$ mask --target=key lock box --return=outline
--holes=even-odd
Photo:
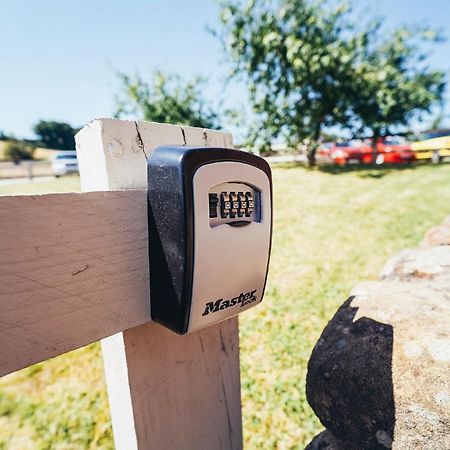
[[[260,157],[234,149],[164,146],[156,149],[148,160],[148,202],[151,315],[153,320],[180,334],[185,334],[224,320],[256,305],[262,300],[266,282],[271,244],[272,224],[272,188],[271,173],[268,163]]]

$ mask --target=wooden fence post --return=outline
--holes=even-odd
[[[238,320],[234,318],[227,321],[186,336],[179,336],[154,323],[147,323],[102,340],[102,346],[115,443],[118,450],[149,449],[208,449],[242,449],[242,431],[240,399]],[[232,146],[231,135],[221,132],[153,123],[100,119],[89,123],[77,136],[77,143],[82,191],[146,189],[146,160],[153,149],[162,144]],[[142,266],[142,278],[148,278],[148,262]],[[131,290],[123,303],[139,294]],[[146,204],[136,204],[129,207],[146,208]]]

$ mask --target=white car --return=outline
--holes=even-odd
[[[74,173],[78,173],[78,165],[76,153],[75,151],[58,151],[52,159],[52,167],[53,173],[55,177],[60,177],[58,176]]]

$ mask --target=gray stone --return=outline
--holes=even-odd
[[[387,261],[381,273],[381,279],[394,279],[406,281],[415,281],[412,279],[431,279],[442,274],[446,271],[450,272],[450,244],[443,246],[438,246],[425,249],[406,249]]]
[[[445,293],[450,294],[450,245],[445,245],[423,249],[409,249],[401,252],[387,261],[380,275],[382,280],[401,281],[407,281],[420,284]]]
[[[426,233],[424,238],[420,245],[421,248],[427,248],[440,245],[450,245],[450,215],[444,220],[443,224],[432,228]]]
[[[426,274],[421,283],[396,281],[367,282],[355,287],[350,298],[340,308],[324,330],[314,349],[308,365],[307,386],[308,401],[331,435],[345,444],[345,448],[370,449],[450,449],[450,292],[433,279],[445,277],[448,268],[438,269],[447,256],[433,253],[432,261],[418,268],[421,275]],[[416,270],[411,270],[411,259],[404,254],[392,267],[402,267],[394,277],[417,278]],[[436,266],[435,257],[441,262]],[[428,284],[422,283],[428,277]]]

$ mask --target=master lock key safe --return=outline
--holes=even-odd
[[[176,146],[163,146],[154,150],[148,162],[148,215],[151,316],[153,320],[180,334],[185,334],[224,320],[256,305],[262,300],[266,283],[272,236],[272,181],[270,167],[265,160],[255,155],[234,149]]]

